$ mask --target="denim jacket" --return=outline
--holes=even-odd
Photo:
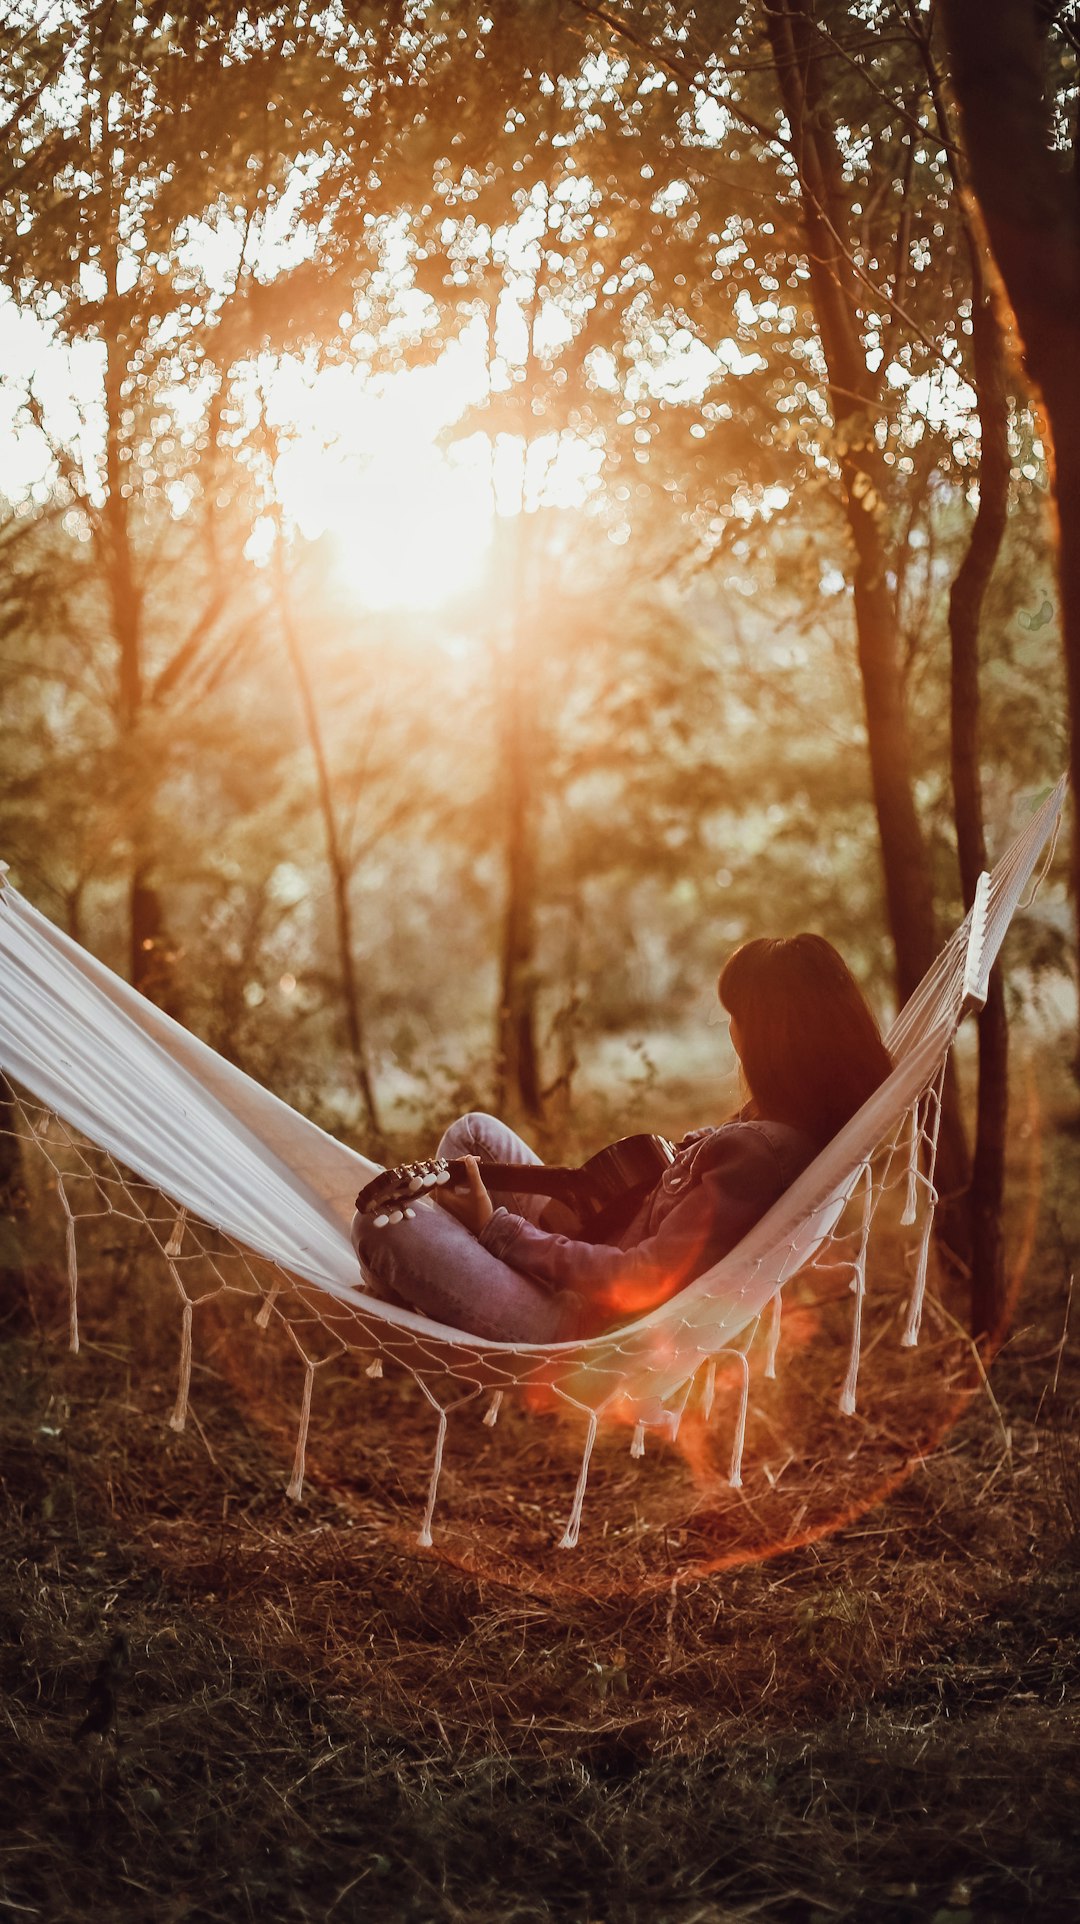
[[[695,1132],[681,1140],[675,1158],[615,1245],[595,1245],[545,1231],[505,1208],[496,1208],[479,1239],[493,1255],[554,1291],[567,1291],[584,1300],[580,1325],[582,1333],[634,1318],[668,1299],[734,1248],[817,1152],[814,1142],[793,1127],[772,1121],[741,1119]]]

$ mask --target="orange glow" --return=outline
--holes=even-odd
[[[545,434],[526,445],[517,435],[464,432],[447,447],[445,443],[468,409],[485,398],[489,372],[475,342],[446,351],[432,367],[400,371],[377,385],[359,369],[336,366],[310,377],[302,368],[284,363],[274,376],[268,412],[283,440],[275,472],[275,490],[287,516],[308,539],[330,538],[343,582],[359,602],[370,608],[434,609],[483,582],[497,518],[548,506],[581,508],[595,482],[601,453],[571,435]]]

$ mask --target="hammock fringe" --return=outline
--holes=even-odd
[[[65,1217],[66,1270],[68,1283],[68,1349],[75,1354],[79,1354],[80,1344],[78,1309],[78,1258],[75,1222],[62,1177],[57,1175],[56,1187]]]
[[[181,1351],[176,1399],[173,1410],[168,1420],[170,1429],[181,1434],[185,1429],[188,1410],[192,1365],[193,1335],[193,1303],[185,1297],[182,1314]]]
[[[926,1198],[919,1242],[915,1278],[905,1327],[901,1339],[902,1347],[913,1348],[918,1345],[928,1274],[930,1243],[939,1195],[936,1186],[936,1167],[946,1066],[943,1062],[940,1073],[932,1089],[927,1092],[925,1114],[927,1121],[932,1111],[933,1119],[928,1131],[924,1120],[924,1137],[927,1147],[927,1168],[923,1180]]]
[[[425,1511],[417,1539],[418,1545],[423,1548],[431,1548],[433,1543],[432,1525],[442,1467],[445,1441],[448,1424],[447,1412],[440,1408],[433,1465],[430,1478]]]
[[[584,1499],[587,1485],[589,1469],[598,1426],[598,1417],[595,1411],[590,1410],[588,1416],[588,1426],[581,1464],[570,1515],[557,1547],[561,1549],[574,1549],[578,1544]]]
[[[306,1465],[306,1452],[312,1404],[315,1364],[306,1359],[301,1409],[291,1477],[286,1490],[287,1497],[292,1501],[298,1503],[302,1500]]]
[[[749,1362],[745,1352],[735,1351],[741,1365],[742,1377],[739,1404],[728,1477],[729,1486],[734,1489],[742,1488],[742,1466],[747,1418],[750,1380]]]
[[[781,1332],[782,1312],[782,1291],[777,1288],[771,1299],[771,1311],[767,1338],[764,1368],[764,1378],[771,1381],[776,1379],[776,1364]]]

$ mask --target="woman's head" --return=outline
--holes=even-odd
[[[821,1144],[830,1139],[856,1112],[893,1067],[873,1015],[851,973],[836,949],[820,935],[807,933],[788,938],[751,940],[732,953],[717,984],[721,1002],[733,1019],[745,1079],[754,1104],[761,1116],[793,1125]]]

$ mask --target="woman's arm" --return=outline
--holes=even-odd
[[[732,1249],[785,1188],[783,1172],[769,1140],[755,1127],[736,1124],[718,1131],[703,1153],[684,1197],[674,1203],[655,1235],[630,1250],[591,1244],[544,1231],[505,1209],[496,1208],[478,1235],[483,1247],[516,1269],[555,1290],[574,1289],[613,1318],[637,1315],[663,1302]]]

